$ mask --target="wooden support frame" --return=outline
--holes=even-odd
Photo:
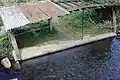
[[[117,29],[117,24],[116,17],[116,13],[114,7],[112,7],[112,11],[113,23],[114,33],[116,33]]]
[[[13,47],[15,53],[17,57],[17,60],[20,60],[21,58],[21,57],[18,47],[14,34],[10,31],[7,31],[7,34],[9,38],[9,40],[11,43]]]
[[[51,23],[52,23],[52,18],[49,18],[48,20],[48,24],[52,32],[53,28],[53,27]]]
[[[84,33],[84,10],[86,9],[83,9],[82,14],[82,25],[81,29],[82,35],[82,39],[83,41]]]

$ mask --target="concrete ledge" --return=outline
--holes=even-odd
[[[112,37],[115,37],[117,35],[114,33],[107,33],[99,35],[93,37],[85,38],[82,40],[75,40],[63,41],[57,44],[51,44],[44,46],[39,47],[37,46],[25,48],[21,50],[21,57],[22,59],[20,60],[25,60],[36,57],[41,56],[48,54],[54,53],[60,51],[61,51],[72,48],[76,46],[78,46],[86,44],[97,41],[105,39]]]

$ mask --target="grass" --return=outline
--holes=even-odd
[[[56,30],[51,31],[47,21],[40,21],[42,22],[38,22],[33,24],[32,23],[25,26],[24,25],[24,29],[14,29],[12,30],[15,35],[19,48],[27,47],[32,46],[39,44],[43,44],[45,42],[49,39],[50,41],[50,38],[54,35],[55,31]],[[24,34],[21,34],[22,33]]]
[[[10,42],[9,41],[7,36],[6,35],[4,36],[0,36],[0,58],[3,57],[7,56],[9,52],[10,53],[13,49],[13,48]]]
[[[74,12],[69,15],[61,18],[60,20],[60,24],[63,25],[68,29],[69,29],[74,36],[82,35],[82,18],[83,16],[81,12]],[[88,36],[93,36],[105,33],[112,31],[106,26],[108,26],[105,22],[101,23],[96,23],[92,20],[91,19],[89,15],[90,14],[85,13],[84,17],[85,16],[84,18],[83,31],[84,36],[90,35]]]
[[[23,35],[16,36],[16,38],[19,48],[28,47],[36,45],[40,45],[44,44],[44,43],[52,40],[55,35],[56,31],[54,30],[51,31],[50,28],[45,28],[47,29],[42,29],[38,31],[30,32],[26,33]]]
[[[60,41],[61,40],[70,40],[74,38],[78,39],[78,38],[80,39],[82,35],[82,28],[81,30],[82,24],[82,16],[81,12],[74,12],[69,15],[62,17],[59,22],[60,24],[59,26],[55,25],[53,26],[57,28],[52,30],[49,28],[43,28],[50,25],[47,24],[47,22],[40,22],[33,24],[29,24],[30,28],[28,30],[32,30],[34,29],[41,28],[41,30],[31,31],[33,32],[28,32],[22,35],[16,36],[16,38],[19,48],[21,48],[33,46],[38,45],[51,44],[55,42],[56,43]],[[91,19],[88,13],[85,13],[83,29],[84,36],[93,36],[105,33],[112,31],[105,26],[107,26],[106,23],[96,23],[92,20]],[[15,34],[18,34],[22,32],[25,32],[26,30],[18,30],[20,29],[13,31]],[[60,30],[62,30],[63,33],[62,34],[58,32],[60,31],[59,30],[55,30],[60,28]],[[65,38],[67,39],[60,39],[62,38],[66,37]],[[57,34],[59,33],[59,35]]]

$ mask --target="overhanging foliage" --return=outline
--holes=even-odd
[[[10,53],[11,52],[13,48],[10,42],[9,41],[7,36],[0,36],[0,58],[5,56],[9,54],[7,53]]]

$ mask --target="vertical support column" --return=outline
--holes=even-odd
[[[112,10],[113,22],[114,33],[116,33],[117,29],[116,18],[116,13],[114,7],[112,7]]]
[[[81,27],[82,35],[82,39],[83,41],[84,33],[83,31],[84,27],[84,10],[83,8],[82,15],[82,29]]]
[[[20,55],[17,43],[13,33],[10,31],[7,32],[7,33],[12,45],[14,49],[15,55],[16,53],[17,60],[20,60],[21,59],[21,55]]]
[[[48,20],[48,24],[52,32],[53,28],[51,22],[52,24],[52,18],[51,18],[49,19]]]

